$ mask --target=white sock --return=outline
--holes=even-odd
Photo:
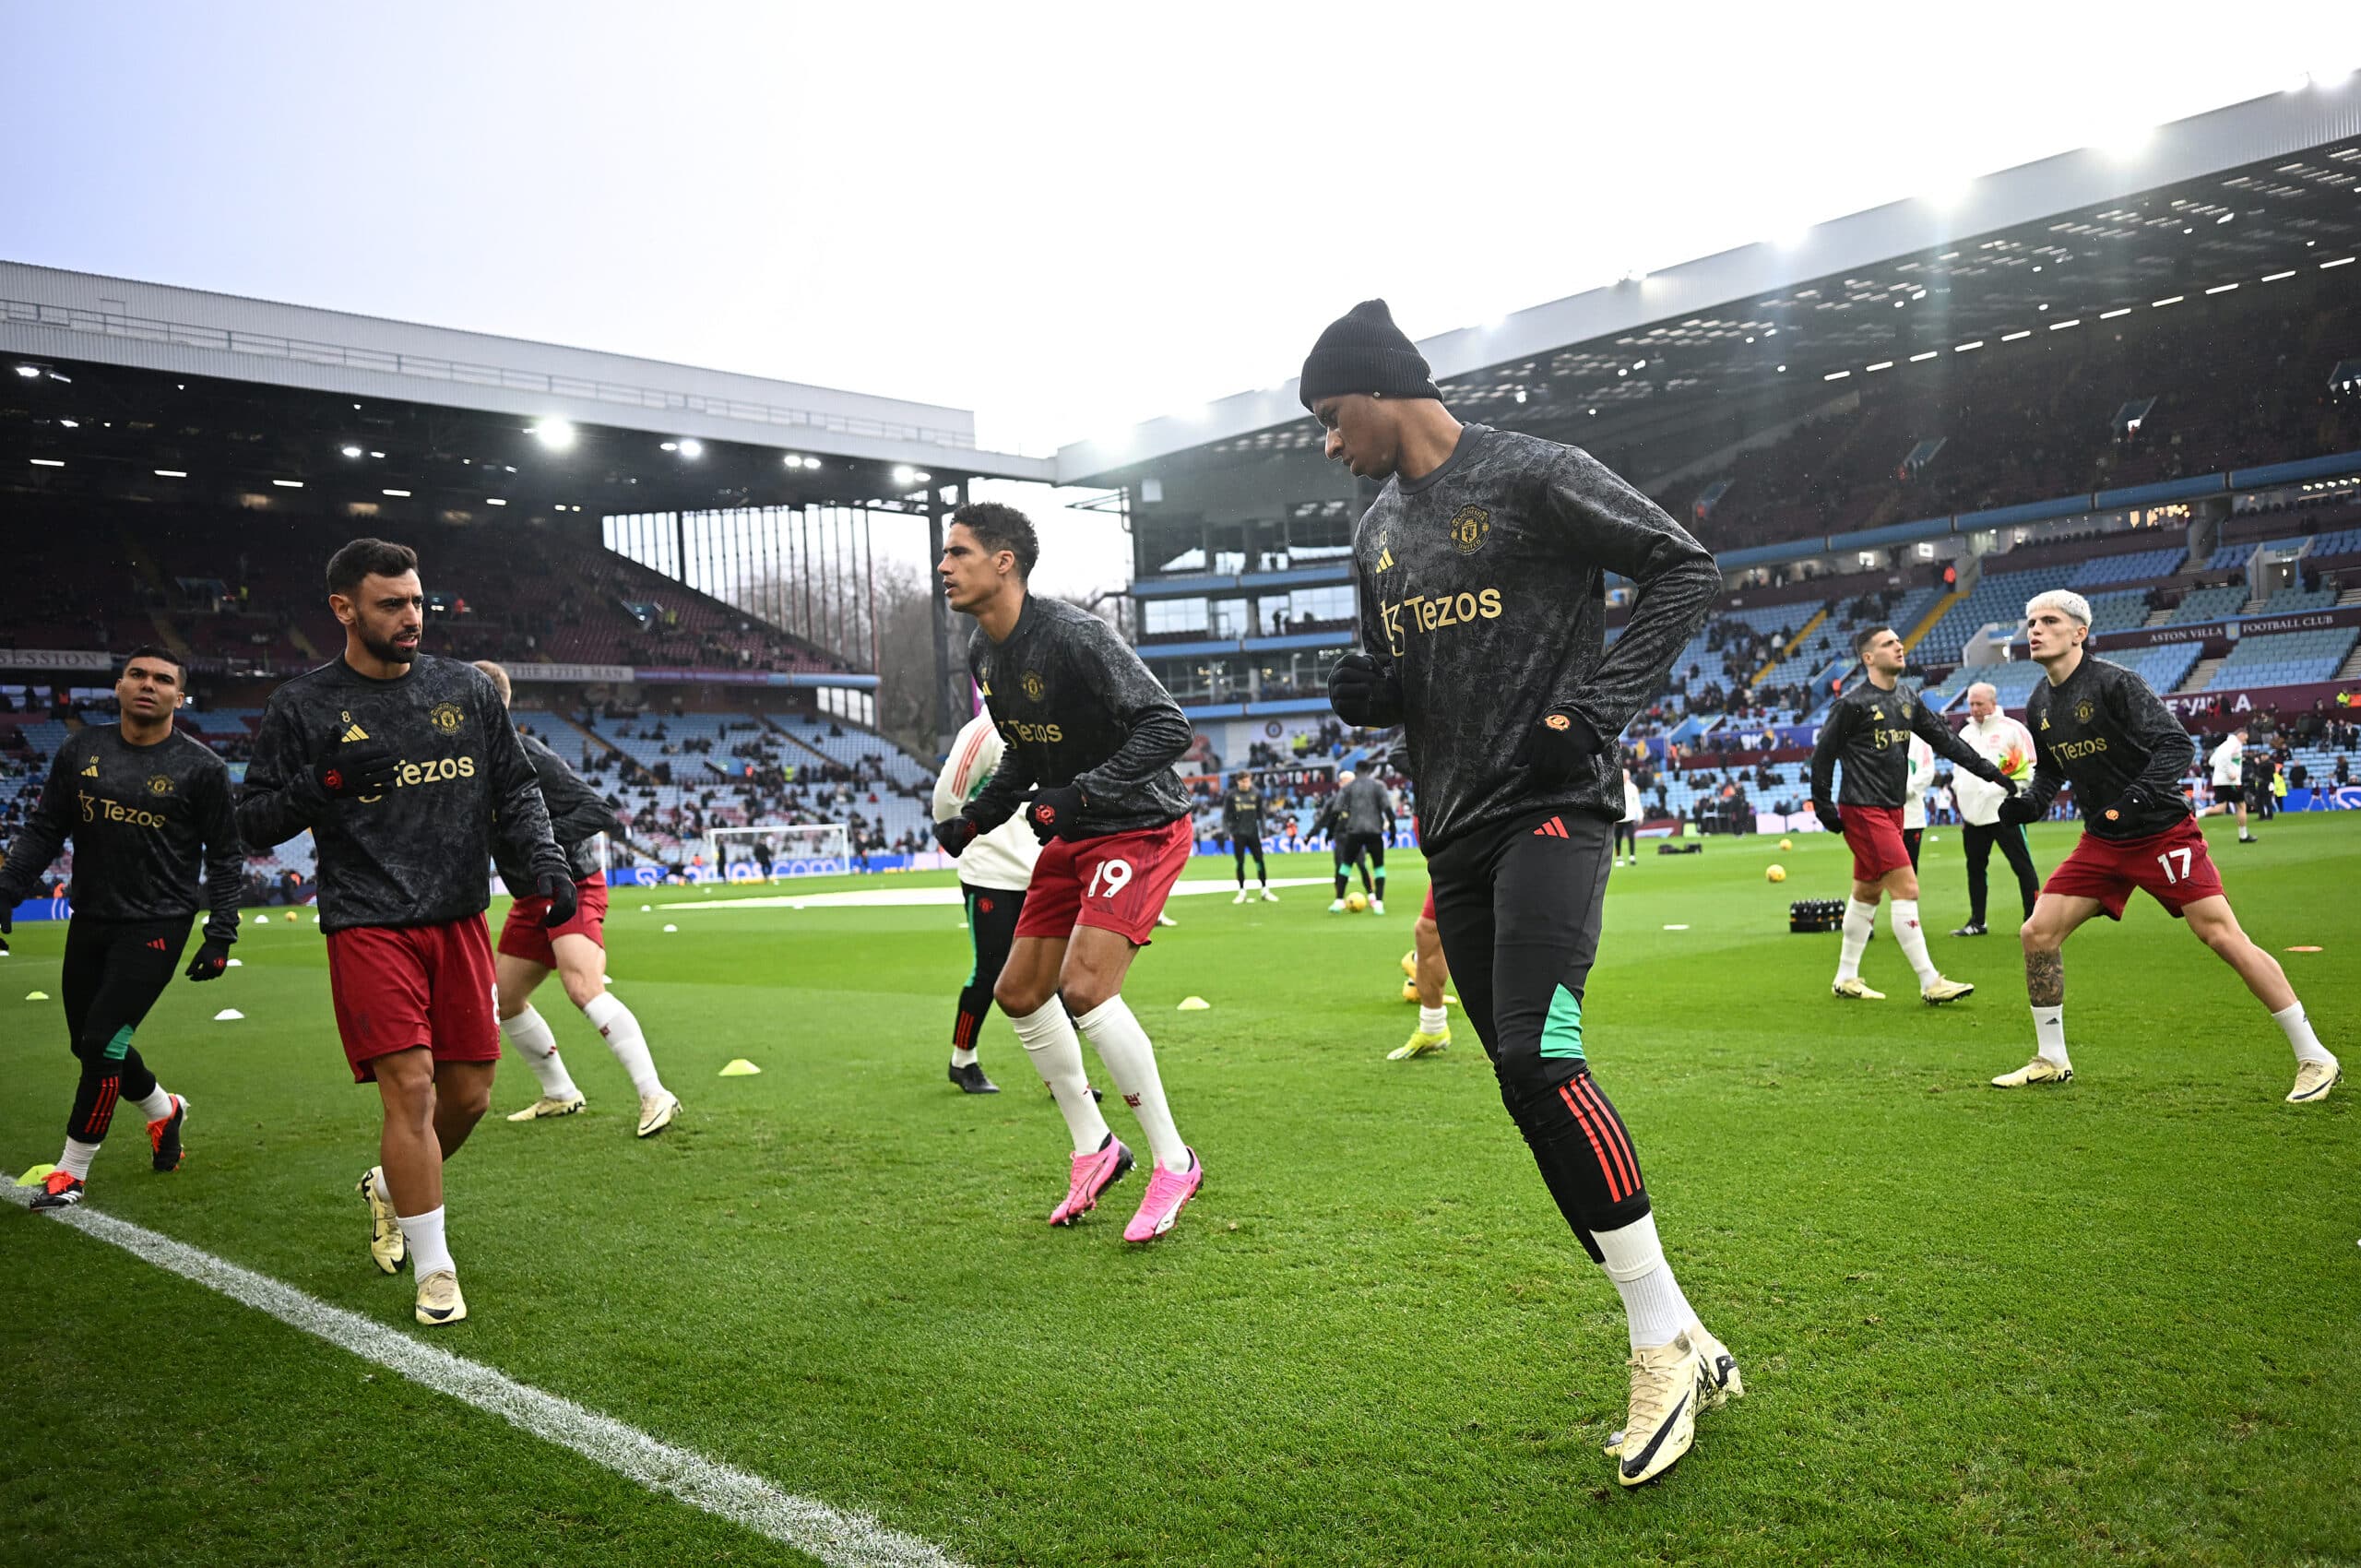
[[[1175,1171],[1188,1170],[1190,1156],[1174,1125],[1163,1089],[1151,1042],[1124,1001],[1117,995],[1075,1021],[1076,1027],[1090,1039],[1125,1100],[1133,1109],[1157,1164]]]
[[[1890,901],[1890,923],[1892,933],[1916,975],[1922,990],[1942,977],[1929,957],[1916,899],[1895,898]]]
[[[2065,1039],[2062,1019],[2062,1004],[2047,1007],[2035,1005],[2031,1008],[2035,1029],[2038,1053],[2040,1057],[2060,1067],[2070,1067]]]
[[[1877,905],[1848,898],[1842,932],[1842,944],[1839,968],[1835,978],[1839,982],[1858,977],[1861,957],[1872,933]]]
[[[650,1098],[665,1092],[636,1018],[627,1006],[609,993],[603,992],[581,1008],[585,1017],[602,1033],[618,1063],[624,1067],[641,1099]]]
[[[2285,1010],[2271,1015],[2285,1035],[2298,1062],[2326,1064],[2335,1061],[2334,1056],[2320,1044],[2299,1000]]]
[[[424,1214],[414,1217],[397,1217],[397,1222],[405,1239],[415,1278],[421,1280],[437,1272],[457,1271],[445,1239],[445,1207],[438,1206]]]
[[[544,1098],[571,1099],[579,1094],[560,1057],[552,1030],[534,1008],[528,1005],[513,1017],[500,1021],[503,1035],[535,1075]]]
[[[979,1056],[974,1049],[963,1047],[955,1047],[951,1054],[951,1065],[955,1068],[963,1068],[975,1064]]]
[[[1448,1019],[1446,1010],[1440,1006],[1430,1008],[1422,1004],[1419,1008],[1418,1031],[1430,1035],[1440,1035],[1448,1031]]]
[[[145,1119],[150,1123],[166,1119],[172,1113],[172,1097],[159,1085],[149,1095],[137,1102]]]
[[[56,1167],[77,1180],[86,1180],[91,1161],[101,1146],[95,1143],[84,1143],[68,1137]]]
[[[1061,1002],[1053,996],[1035,1012],[1010,1021],[1038,1075],[1050,1089],[1067,1123],[1076,1154],[1090,1153],[1101,1148],[1110,1133],[1090,1092],[1078,1039]]]
[[[1663,1254],[1652,1214],[1616,1230],[1593,1233],[1602,1253],[1604,1268],[1621,1297],[1627,1313],[1630,1346],[1633,1350],[1668,1343],[1697,1320]]]

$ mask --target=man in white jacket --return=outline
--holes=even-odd
[[[1931,747],[1924,739],[1914,737],[1908,746],[1909,768],[1903,808],[1902,833],[1914,873],[1919,865],[1922,836],[1928,824],[1928,795],[1936,779],[1935,756]]]
[[[999,1092],[981,1069],[976,1050],[980,1029],[992,1003],[994,987],[1009,951],[1040,846],[1021,813],[969,843],[959,858],[962,893],[976,961],[958,998],[948,1080],[970,1095]],[[1003,742],[988,714],[979,713],[959,731],[933,790],[932,813],[936,822],[951,820],[986,786],[1000,765]]]
[[[2024,915],[2029,918],[2039,892],[2039,883],[2023,826],[2000,821],[1998,811],[2004,795],[1998,788],[1963,772],[1954,774],[1953,786],[1961,816],[1967,860],[1971,916],[1967,924],[1952,932],[1954,936],[1987,935],[1987,869],[1991,850],[1997,844],[2016,877]],[[2035,751],[2031,735],[2021,723],[2000,711],[1993,685],[1979,682],[1967,690],[1969,719],[1960,731],[1961,738],[1987,760],[2020,781],[2029,780],[2033,775]]]
[[[2256,842],[2248,828],[2248,803],[2243,785],[2244,753],[2249,731],[2241,727],[2229,733],[2209,754],[2213,801],[2200,815],[2204,816],[2234,812],[2237,819],[2239,842]]]

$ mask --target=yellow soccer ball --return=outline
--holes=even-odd
[[[1369,908],[1369,900],[1364,895],[1357,891],[1348,895],[1346,903],[1347,912],[1358,913],[1363,912]]]
[[[1417,973],[1417,951],[1413,949],[1404,955],[1401,960],[1401,968],[1406,976],[1415,980]]]
[[[1406,1003],[1417,1004],[1419,1000],[1418,992],[1415,982],[1406,981],[1403,987],[1403,1000]]]
[[[1774,863],[1769,866],[1766,871],[1766,879],[1773,884],[1782,883],[1787,879],[1787,873],[1785,867]]]
[[[295,910],[291,909],[286,914],[285,918],[288,923],[296,923],[299,916]]]
[[[1783,851],[1790,851],[1794,848],[1792,839],[1784,837],[1778,841],[1778,849]]]

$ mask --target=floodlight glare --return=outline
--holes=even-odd
[[[20,377],[30,378],[38,378],[42,373],[38,366],[28,364],[19,364],[15,367],[16,372]]]
[[[896,484],[907,485],[913,483],[915,480],[915,471],[906,464],[895,468],[892,471],[892,478]]]
[[[704,449],[700,441],[692,438],[680,441],[677,445],[680,456],[684,458],[693,460],[701,457]]]
[[[546,447],[553,451],[570,450],[575,443],[576,434],[571,423],[562,419],[551,419],[543,421],[530,428],[530,434]]]
[[[340,448],[342,457],[357,459],[362,456],[363,449],[357,445],[346,445]]]

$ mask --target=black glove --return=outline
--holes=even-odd
[[[1998,819],[2003,823],[2020,825],[2027,824],[2039,820],[2043,811],[2027,792],[2018,791],[2008,795],[1997,807]]]
[[[1056,837],[1072,835],[1087,802],[1079,787],[1070,785],[1038,790],[1026,811],[1026,819],[1038,841],[1045,846]]]
[[[192,981],[201,982],[218,979],[225,972],[231,945],[230,942],[218,938],[207,937],[185,971],[185,978]]]
[[[396,782],[402,762],[397,751],[382,742],[373,742],[339,748],[337,754],[314,766],[313,777],[319,789],[331,799],[381,795]]]
[[[1843,821],[1838,808],[1833,802],[1813,801],[1813,807],[1816,817],[1825,830],[1833,833],[1843,833]]]
[[[1367,654],[1355,652],[1341,657],[1329,674],[1329,693],[1332,709],[1348,723],[1359,728],[1383,728],[1403,722],[1403,694],[1397,673]]]
[[[2106,821],[2115,823],[2127,816],[2135,815],[2149,809],[2155,803],[2149,792],[2135,784],[2125,790],[2113,804],[2106,808],[2103,814]]]
[[[1531,731],[1512,763],[1527,767],[1531,783],[1542,790],[1561,787],[1584,774],[1604,748],[1600,737],[1587,719],[1577,711],[1560,708],[1545,713]]]
[[[542,872],[537,877],[536,891],[549,902],[542,922],[544,930],[565,924],[574,918],[579,903],[576,886],[569,875],[556,872]]]
[[[979,828],[973,820],[964,814],[950,819],[935,822],[932,826],[933,836],[944,852],[956,857],[979,836]]]

